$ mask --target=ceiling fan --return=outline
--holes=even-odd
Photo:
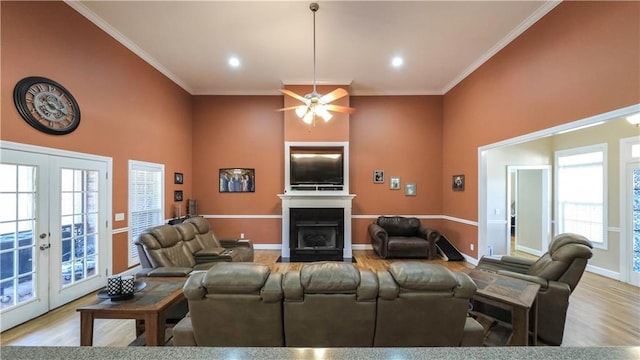
[[[332,116],[329,111],[344,113],[353,113],[355,109],[349,107],[331,104],[329,103],[348,95],[346,89],[338,88],[325,95],[319,94],[316,89],[316,57],[315,14],[319,8],[318,3],[311,3],[309,7],[313,14],[313,88],[312,92],[303,96],[287,89],[279,89],[282,93],[298,100],[304,104],[279,109],[276,111],[282,111],[295,110],[297,116],[301,118],[306,123],[310,125],[315,123],[316,116],[320,116],[326,123]]]

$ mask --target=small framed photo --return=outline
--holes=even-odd
[[[395,190],[399,190],[400,188],[400,177],[390,177],[390,189]]]
[[[174,184],[183,184],[184,179],[183,178],[183,173],[176,173],[178,172],[174,173]]]
[[[452,190],[455,191],[464,191],[465,185],[465,176],[463,175],[453,175],[452,178]]]
[[[373,182],[376,183],[384,183],[384,171],[382,170],[374,170],[373,177]]]
[[[255,192],[255,169],[243,168],[225,168],[223,169],[219,169],[219,192]]]
[[[179,202],[183,201],[183,191],[179,190],[175,191],[174,192],[174,201]]]
[[[417,194],[417,190],[416,183],[406,183],[405,186],[405,195],[408,196],[416,196]]]

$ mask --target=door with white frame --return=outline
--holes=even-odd
[[[51,155],[46,153],[11,149],[4,146],[0,151],[0,198],[3,205],[0,209],[0,313],[2,320],[0,327],[3,331],[104,286],[107,269],[110,235],[108,217],[109,186],[107,176],[110,160],[88,155],[84,157]]]
[[[624,281],[636,286],[640,286],[640,137],[620,139],[620,176],[620,197],[621,209],[620,213],[621,227],[621,272]]]

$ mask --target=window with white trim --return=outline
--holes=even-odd
[[[129,230],[128,245],[128,265],[132,266],[139,263],[139,257],[135,242],[143,231],[153,226],[164,224],[164,165],[160,164],[129,160],[129,203],[128,207],[129,217],[128,224]]]
[[[597,247],[607,249],[607,243],[607,160],[607,143],[558,151],[555,154],[556,192],[556,225],[557,233],[577,233],[586,237]]]

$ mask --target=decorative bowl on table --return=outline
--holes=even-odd
[[[110,294],[109,290],[106,287],[97,293],[97,297],[101,299],[110,299],[114,301],[124,300],[133,298],[134,294],[140,291],[146,287],[146,283],[143,281],[135,281],[134,284],[133,292],[117,294]]]

